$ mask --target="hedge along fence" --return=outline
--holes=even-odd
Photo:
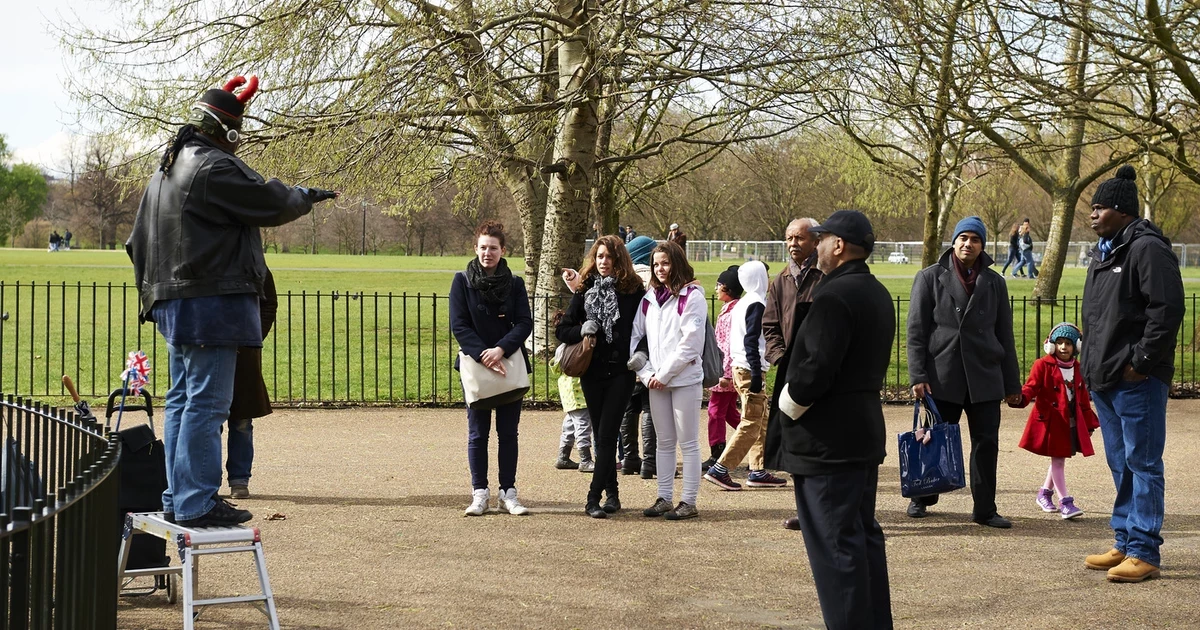
[[[337,292],[281,292],[276,323],[263,345],[264,379],[274,401],[282,405],[333,404],[462,404],[462,393],[453,363],[459,349],[449,327],[449,298],[446,294]],[[137,323],[137,293],[132,285],[0,283],[0,311],[8,316],[0,322],[0,390],[27,396],[67,396],[60,376],[71,375],[83,396],[102,397],[119,386],[127,352],[141,348],[150,357],[153,368],[149,392],[161,398],[169,384],[165,344],[152,323]],[[1082,299],[1076,295],[1046,302],[1027,297],[1010,297],[1018,357],[1024,379],[1032,362],[1041,356],[1044,338],[1058,321],[1079,322]],[[1172,395],[1195,395],[1200,388],[1195,334],[1198,294],[1186,298],[1187,314],[1179,335]],[[909,299],[895,297],[896,329],[891,363],[883,395],[885,399],[904,399],[908,385],[905,337]],[[538,352],[533,358],[531,401],[557,404],[557,374],[551,369],[549,352]],[[535,326],[530,346],[554,348],[555,340],[542,338],[553,328],[545,322]],[[551,300],[559,307],[562,297],[535,296],[533,312],[553,313],[556,308],[538,309],[536,301]],[[715,318],[722,304],[710,297],[710,317]]]

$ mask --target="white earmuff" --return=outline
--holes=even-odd
[[[1056,345],[1051,341],[1048,338],[1044,343],[1043,347],[1046,354],[1054,354],[1056,349]]]
[[[204,107],[202,106],[196,108],[211,118],[218,126],[224,132],[224,136],[227,141],[232,144],[236,144],[240,138],[240,134],[237,129],[227,128],[217,116]]]

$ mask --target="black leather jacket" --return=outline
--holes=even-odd
[[[204,137],[197,137],[185,142],[168,174],[159,171],[152,177],[144,195],[125,248],[133,263],[140,300],[140,319],[151,321],[151,307],[160,300],[262,292],[266,269],[259,228],[286,224],[312,211],[312,201],[300,189],[288,187],[275,178],[267,181],[245,163]]]

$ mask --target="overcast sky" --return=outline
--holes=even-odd
[[[64,88],[67,61],[51,29],[52,23],[59,23],[74,11],[93,23],[105,21],[110,9],[107,3],[94,0],[14,0],[4,2],[5,33],[0,39],[0,130],[17,162],[32,162],[48,169],[58,164],[71,129],[73,106]]]

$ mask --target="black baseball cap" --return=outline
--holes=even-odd
[[[875,242],[875,237],[872,226],[869,220],[862,212],[851,210],[838,210],[832,214],[821,224],[809,229],[809,233],[830,233],[865,249],[867,253],[871,253]]]

